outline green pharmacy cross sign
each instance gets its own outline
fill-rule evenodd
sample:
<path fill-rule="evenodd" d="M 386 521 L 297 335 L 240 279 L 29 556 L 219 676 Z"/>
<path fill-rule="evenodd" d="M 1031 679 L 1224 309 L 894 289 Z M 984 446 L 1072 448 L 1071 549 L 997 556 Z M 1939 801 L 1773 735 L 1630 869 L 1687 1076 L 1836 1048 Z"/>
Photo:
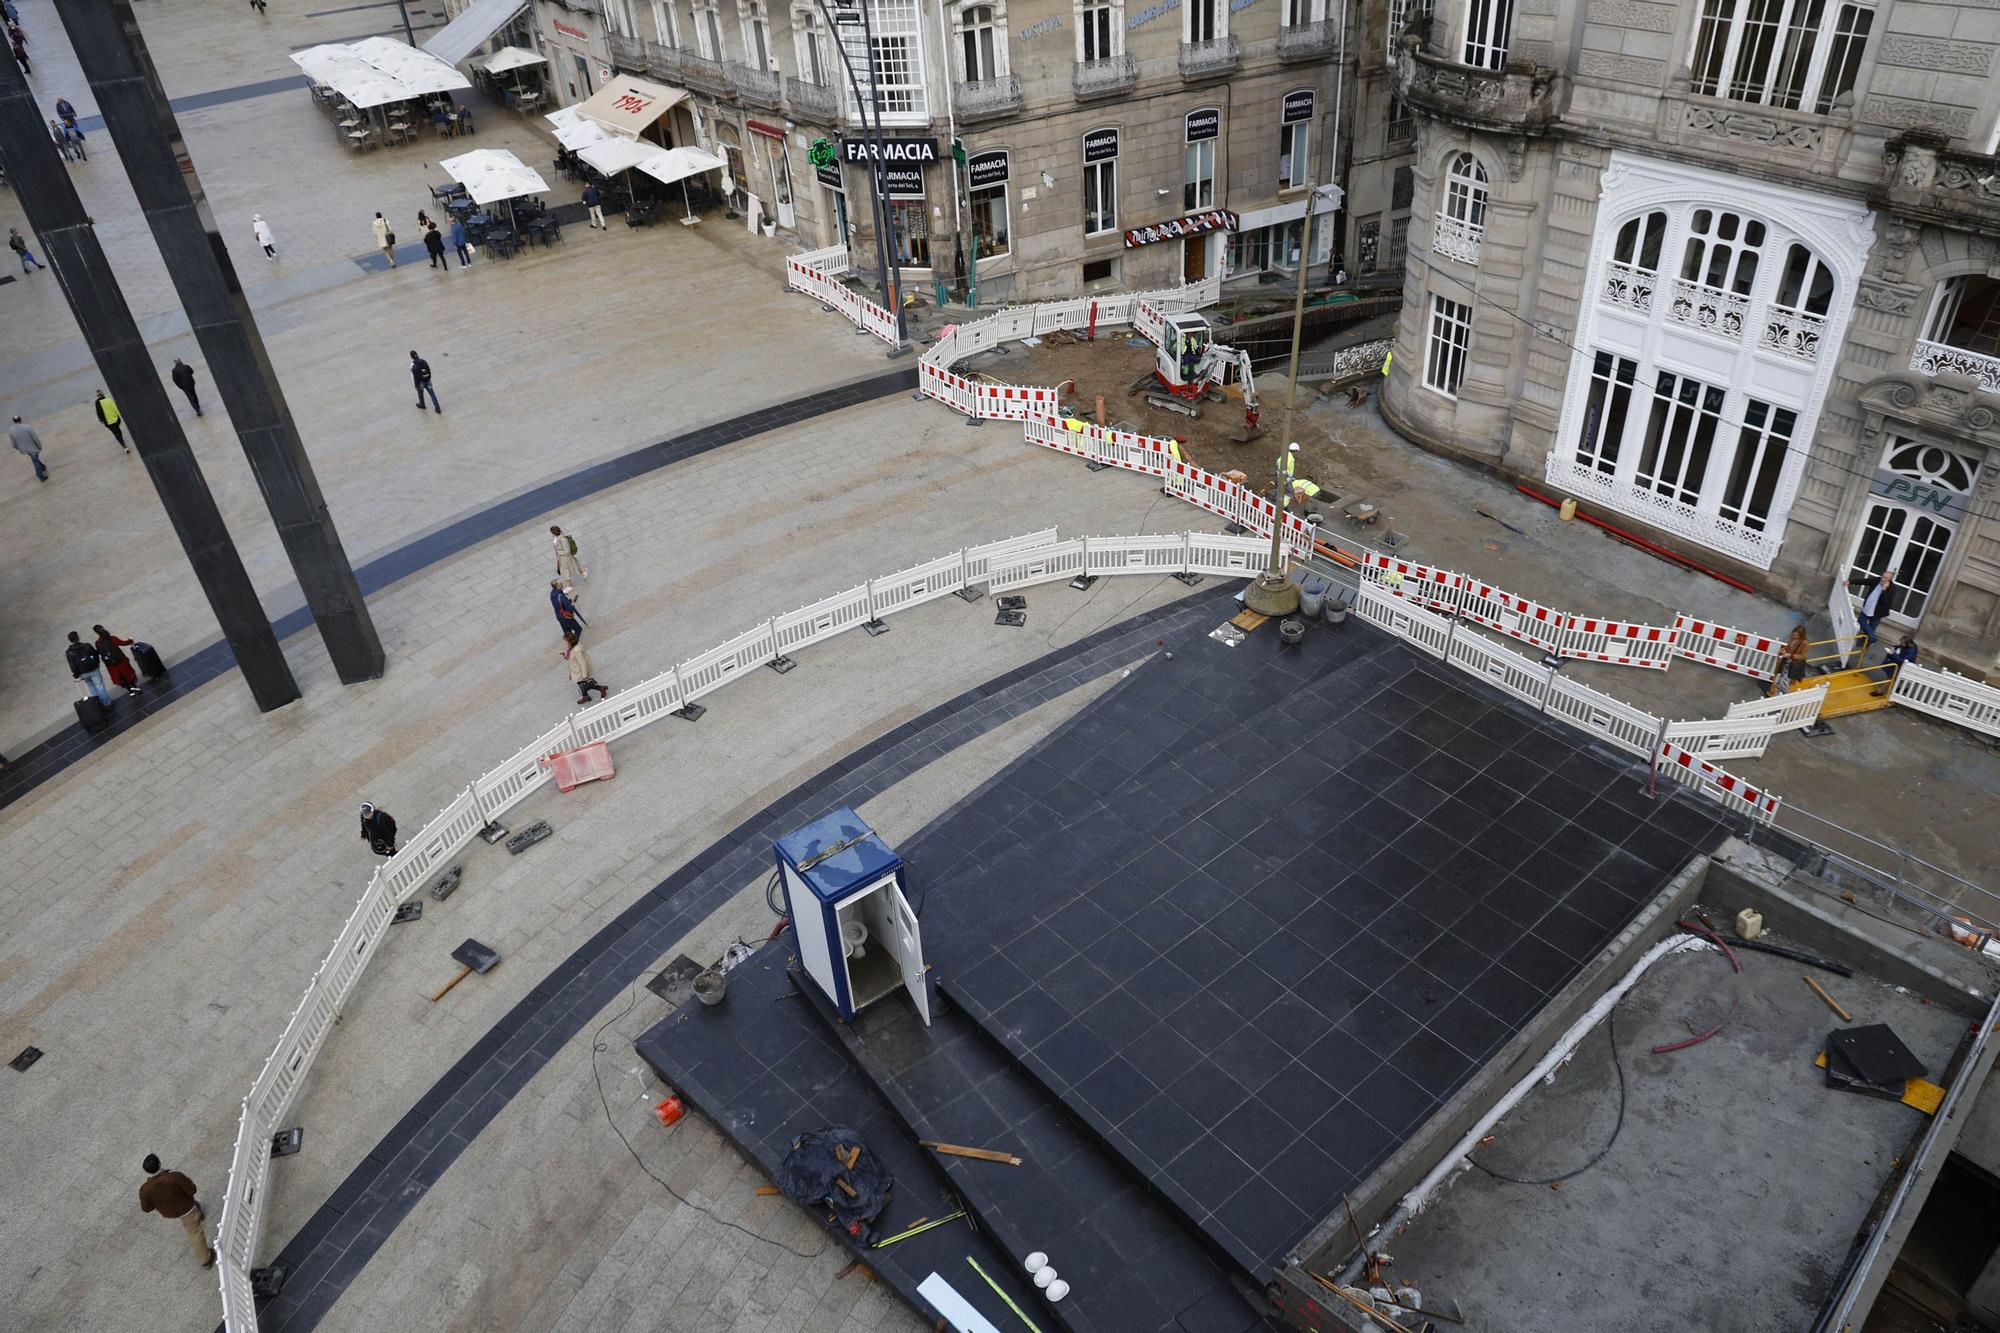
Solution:
<path fill-rule="evenodd" d="M 817 138 L 810 144 L 807 154 L 809 164 L 816 168 L 833 167 L 839 158 L 834 144 L 826 138 Z"/>

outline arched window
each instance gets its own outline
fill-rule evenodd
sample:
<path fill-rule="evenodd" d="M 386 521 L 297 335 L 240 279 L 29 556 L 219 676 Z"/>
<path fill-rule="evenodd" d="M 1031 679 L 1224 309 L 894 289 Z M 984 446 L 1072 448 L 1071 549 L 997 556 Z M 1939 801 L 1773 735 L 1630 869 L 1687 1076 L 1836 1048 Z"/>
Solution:
<path fill-rule="evenodd" d="M 959 30 L 963 80 L 969 83 L 989 82 L 998 78 L 1002 72 L 999 62 L 1004 40 L 998 36 L 994 7 L 986 4 L 964 6 L 959 12 Z"/>
<path fill-rule="evenodd" d="M 1699 208 L 1692 213 L 1680 277 L 1667 313 L 1671 321 L 1731 340 L 1741 338 L 1747 321 L 1750 293 L 1754 285 L 1766 229 L 1763 223 L 1731 211 Z"/>
<path fill-rule="evenodd" d="M 1650 311 L 1667 227 L 1667 214 L 1663 211 L 1654 211 L 1626 221 L 1618 231 L 1604 278 L 1603 299 L 1608 303 L 1644 313 Z"/>
<path fill-rule="evenodd" d="M 1444 206 L 1437 214 L 1434 248 L 1440 255 L 1477 265 L 1481 252 L 1487 200 L 1487 174 L 1470 152 L 1462 152 L 1452 159 L 1447 171 Z"/>
<path fill-rule="evenodd" d="M 1827 313 L 1836 291 L 1832 270 L 1803 244 L 1790 244 L 1760 344 L 1766 350 L 1810 363 L 1816 359 Z"/>

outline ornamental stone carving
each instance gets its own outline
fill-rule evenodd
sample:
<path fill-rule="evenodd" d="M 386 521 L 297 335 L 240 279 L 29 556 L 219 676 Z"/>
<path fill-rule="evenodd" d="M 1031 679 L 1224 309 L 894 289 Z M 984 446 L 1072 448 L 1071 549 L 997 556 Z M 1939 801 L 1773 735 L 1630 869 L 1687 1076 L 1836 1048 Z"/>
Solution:
<path fill-rule="evenodd" d="M 1694 105 L 1685 107 L 1684 124 L 1690 130 L 1723 138 L 1779 148 L 1809 151 L 1818 148 L 1823 136 L 1823 126 L 1813 121 L 1794 123 L 1748 112 Z M 1614 61 L 1627 59 L 1623 57 L 1607 57 Z M 1639 62 L 1653 66 L 1659 62 Z"/>
<path fill-rule="evenodd" d="M 1914 306 L 1919 293 L 1913 288 L 1894 286 L 1872 280 L 1864 280 L 1857 291 L 1856 304 L 1863 308 L 1896 315 L 1907 314 Z"/>
<path fill-rule="evenodd" d="M 1970 409 L 1965 413 L 1964 420 L 1967 427 L 1976 432 L 1990 432 L 2000 420 L 2000 411 L 1988 406 L 1980 405 Z M 1987 482 L 1990 490 L 1991 479 L 1990 474 Z"/>
<path fill-rule="evenodd" d="M 1884 37 L 1879 48 L 1879 60 L 1885 64 L 1933 71 L 1984 77 L 1990 70 L 1992 47 L 1978 43 L 1942 40 L 1904 34 L 1891 34 Z"/>
<path fill-rule="evenodd" d="M 1922 101 L 1880 96 L 1869 96 L 1863 105 L 1862 118 L 1871 123 L 1897 129 L 1930 129 L 1961 137 L 1969 132 L 1973 108 L 1955 108 Z"/>
<path fill-rule="evenodd" d="M 1582 76 L 1602 78 L 1621 83 L 1654 88 L 1661 86 L 1665 73 L 1665 63 L 1660 61 L 1592 51 L 1583 53 L 1578 59 L 1577 72 Z"/>
<path fill-rule="evenodd" d="M 1659 33 L 1672 33 L 1676 26 L 1676 11 L 1672 6 L 1639 2 L 1639 0 L 1590 0 L 1587 12 L 1588 22 L 1640 31 Z"/>
<path fill-rule="evenodd" d="M 1913 375 L 1894 375 L 1871 381 L 1855 396 L 1858 405 L 1867 411 L 1895 420 L 1905 426 L 1917 426 L 1961 438 L 1992 434 L 2000 423 L 2000 409 L 1990 394 L 1947 386 Z M 1982 476 L 2000 473 L 2000 467 L 1982 468 Z"/>

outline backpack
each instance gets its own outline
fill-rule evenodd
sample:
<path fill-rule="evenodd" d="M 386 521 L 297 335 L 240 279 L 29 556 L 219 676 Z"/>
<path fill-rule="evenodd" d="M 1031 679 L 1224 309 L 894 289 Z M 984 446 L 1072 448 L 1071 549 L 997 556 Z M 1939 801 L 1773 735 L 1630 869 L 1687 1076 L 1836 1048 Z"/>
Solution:
<path fill-rule="evenodd" d="M 578 552 L 578 546 L 575 538 L 571 535 L 566 535 L 565 538 L 567 545 L 568 554 L 575 556 Z"/>

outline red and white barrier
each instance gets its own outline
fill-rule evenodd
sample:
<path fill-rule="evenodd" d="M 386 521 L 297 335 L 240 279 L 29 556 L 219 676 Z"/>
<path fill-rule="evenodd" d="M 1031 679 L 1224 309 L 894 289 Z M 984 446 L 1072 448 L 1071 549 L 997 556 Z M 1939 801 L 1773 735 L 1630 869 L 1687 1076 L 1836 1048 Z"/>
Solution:
<path fill-rule="evenodd" d="M 1674 655 L 1768 682 L 1774 676 L 1781 644 L 1779 640 L 1683 615 L 1676 617 L 1677 642 Z"/>
<path fill-rule="evenodd" d="M 1774 823 L 1782 803 L 1776 795 L 1765 792 L 1669 740 L 1661 745 L 1658 759 L 1659 771 L 1676 781 L 1709 794 L 1727 807 L 1747 813 L 1757 822 L 1769 825 Z"/>
<path fill-rule="evenodd" d="M 1557 651 L 1566 658 L 1661 670 L 1667 670 L 1678 642 L 1677 628 L 1612 621 L 1571 614 L 1567 619 Z"/>

